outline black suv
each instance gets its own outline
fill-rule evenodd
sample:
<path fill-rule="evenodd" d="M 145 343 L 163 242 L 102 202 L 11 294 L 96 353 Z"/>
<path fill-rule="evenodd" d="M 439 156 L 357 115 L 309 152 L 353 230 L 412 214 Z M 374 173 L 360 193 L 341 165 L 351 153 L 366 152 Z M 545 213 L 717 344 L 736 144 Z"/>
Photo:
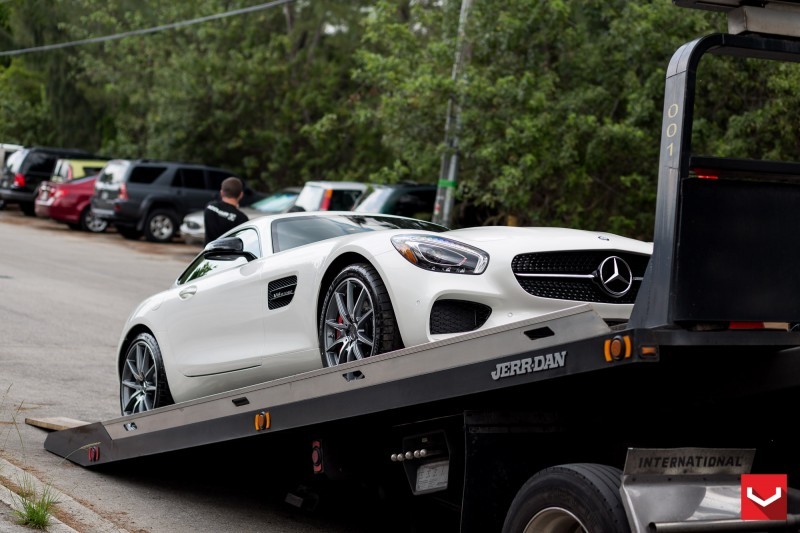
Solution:
<path fill-rule="evenodd" d="M 7 204 L 17 203 L 24 214 L 30 216 L 35 216 L 35 200 L 42 182 L 50 179 L 53 174 L 57 160 L 62 158 L 97 159 L 97 156 L 89 152 L 80 150 L 46 147 L 25 147 L 14 152 L 7 159 L 0 176 L 0 200 Z"/>
<path fill-rule="evenodd" d="M 137 239 L 144 235 L 147 240 L 154 242 L 169 242 L 177 235 L 180 222 L 188 212 L 204 209 L 207 204 L 219 196 L 222 181 L 228 177 L 237 175 L 230 171 L 205 165 L 168 161 L 146 160 L 124 160 L 116 159 L 108 162 L 99 175 L 95 183 L 95 192 L 91 201 L 93 215 L 112 223 L 122 236 L 129 239 Z M 246 206 L 261 197 L 246 186 L 245 195 L 241 203 Z"/>

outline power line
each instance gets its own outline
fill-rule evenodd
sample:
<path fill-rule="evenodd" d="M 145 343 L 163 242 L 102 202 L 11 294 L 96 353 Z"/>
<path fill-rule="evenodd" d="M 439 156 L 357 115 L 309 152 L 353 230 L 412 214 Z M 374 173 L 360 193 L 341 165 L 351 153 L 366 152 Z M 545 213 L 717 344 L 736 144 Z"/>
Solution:
<path fill-rule="evenodd" d="M 267 3 L 229 11 L 217 14 L 155 27 L 126 32 L 105 36 L 49 45 L 6 51 L 0 51 L 0 56 L 14 56 L 28 53 L 53 50 L 86 44 L 96 43 L 120 39 L 131 36 L 143 35 L 167 30 L 180 28 L 192 25 L 257 11 L 266 9 L 289 3 L 295 0 L 275 0 Z"/>

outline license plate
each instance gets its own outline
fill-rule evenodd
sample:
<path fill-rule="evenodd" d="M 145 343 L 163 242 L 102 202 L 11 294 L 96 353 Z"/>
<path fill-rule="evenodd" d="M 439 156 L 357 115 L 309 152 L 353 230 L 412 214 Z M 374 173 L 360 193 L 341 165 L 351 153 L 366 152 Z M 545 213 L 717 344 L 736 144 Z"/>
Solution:
<path fill-rule="evenodd" d="M 446 489 L 448 484 L 449 461 L 445 460 L 420 465 L 417 470 L 417 477 L 415 487 L 417 493 L 437 491 Z"/>
<path fill-rule="evenodd" d="M 109 194 L 108 191 L 102 191 L 100 195 L 101 198 L 104 199 L 108 199 Z"/>

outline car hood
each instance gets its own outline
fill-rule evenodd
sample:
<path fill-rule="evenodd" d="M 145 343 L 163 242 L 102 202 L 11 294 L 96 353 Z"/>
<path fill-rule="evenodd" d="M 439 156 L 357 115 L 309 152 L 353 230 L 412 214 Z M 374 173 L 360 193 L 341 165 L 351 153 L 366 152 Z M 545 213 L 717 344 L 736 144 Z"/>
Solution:
<path fill-rule="evenodd" d="M 652 253 L 652 243 L 629 238 L 605 232 L 580 230 L 567 228 L 547 227 L 527 227 L 486 226 L 454 230 L 444 233 L 447 237 L 480 247 L 486 247 L 495 242 L 528 242 L 535 241 L 537 250 L 543 251 L 552 250 L 579 249 L 607 249 L 611 250 L 620 248 L 646 254 Z"/>

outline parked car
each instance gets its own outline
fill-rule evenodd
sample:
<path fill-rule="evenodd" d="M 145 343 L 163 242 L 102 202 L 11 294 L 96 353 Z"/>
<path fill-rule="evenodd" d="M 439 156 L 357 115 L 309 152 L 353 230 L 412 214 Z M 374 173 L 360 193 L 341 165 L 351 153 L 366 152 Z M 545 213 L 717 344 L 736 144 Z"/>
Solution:
<path fill-rule="evenodd" d="M 36 215 L 43 218 L 52 218 L 87 229 L 80 223 L 82 212 L 72 213 L 71 210 L 77 207 L 88 209 L 86 215 L 91 227 L 100 227 L 92 219 L 89 202 L 91 195 L 84 199 L 71 196 L 66 200 L 63 195 L 68 191 L 75 193 L 82 192 L 86 184 L 82 182 L 82 187 L 64 189 L 60 189 L 59 185 L 99 173 L 109 159 L 59 159 L 56 163 L 53 175 L 47 181 L 43 181 L 39 187 L 39 192 L 34 203 Z M 51 208 L 56 200 L 56 189 L 61 190 L 58 196 L 58 204 L 55 210 L 56 216 L 51 215 Z M 63 215 L 68 216 L 68 220 L 64 220 Z M 102 225 L 104 231 L 107 224 Z M 64 203 L 65 199 L 69 204 Z"/>
<path fill-rule="evenodd" d="M 37 216 L 47 216 L 55 221 L 67 224 L 71 229 L 100 233 L 106 231 L 109 223 L 105 220 L 94 216 L 91 210 L 90 202 L 95 190 L 96 175 L 75 179 L 62 183 L 55 183 L 50 185 L 42 191 L 36 201 L 36 208 Z"/>
<path fill-rule="evenodd" d="M 204 208 L 209 202 L 218 197 L 222 181 L 235 174 L 229 170 L 205 165 L 170 161 L 114 159 L 108 162 L 99 175 L 95 185 L 95 192 L 91 200 L 93 214 L 113 225 L 122 236 L 129 239 L 138 239 L 143 235 L 147 240 L 155 242 L 169 242 L 178 234 L 180 221 L 190 212 Z M 245 195 L 241 205 L 248 205 L 264 196 L 245 185 Z"/>
<path fill-rule="evenodd" d="M 2 168 L 5 167 L 5 164 L 9 156 L 16 151 L 21 149 L 24 147 L 21 145 L 9 143 L 0 143 L 0 179 L 2 179 Z M 5 201 L 0 195 L 0 210 L 4 209 L 6 205 Z"/>
<path fill-rule="evenodd" d="M 367 184 L 349 181 L 308 181 L 304 185 L 293 207 L 294 210 L 315 211 L 344 211 L 353 209 L 358 200 L 368 188 Z"/>
<path fill-rule="evenodd" d="M 240 208 L 250 219 L 271 214 L 287 212 L 293 207 L 296 199 L 301 191 L 301 187 L 287 187 L 253 203 L 248 207 Z M 188 214 L 184 218 L 180 228 L 181 237 L 188 244 L 201 244 L 205 242 L 204 210 L 199 210 Z"/>
<path fill-rule="evenodd" d="M 542 315 L 588 302 L 611 325 L 629 318 L 653 245 L 611 234 L 558 228 L 482 227 L 449 231 L 440 225 L 404 217 L 338 212 L 298 212 L 260 217 L 246 222 L 208 244 L 166 290 L 144 300 L 133 310 L 123 329 L 116 353 L 122 414 L 130 414 L 320 368 L 329 367 L 398 349 Z"/>
<path fill-rule="evenodd" d="M 384 185 L 371 185 L 367 193 L 360 198 L 353 211 L 365 213 L 373 213 L 392 214 L 431 221 L 432 219 L 438 186 L 405 182 L 404 183 Z"/>
<path fill-rule="evenodd" d="M 0 198 L 7 203 L 17 203 L 24 214 L 30 216 L 35 216 L 35 199 L 38 194 L 40 184 L 52 176 L 57 162 L 61 158 L 97 159 L 97 155 L 81 150 L 46 147 L 26 147 L 16 151 L 9 156 L 0 177 Z"/>

